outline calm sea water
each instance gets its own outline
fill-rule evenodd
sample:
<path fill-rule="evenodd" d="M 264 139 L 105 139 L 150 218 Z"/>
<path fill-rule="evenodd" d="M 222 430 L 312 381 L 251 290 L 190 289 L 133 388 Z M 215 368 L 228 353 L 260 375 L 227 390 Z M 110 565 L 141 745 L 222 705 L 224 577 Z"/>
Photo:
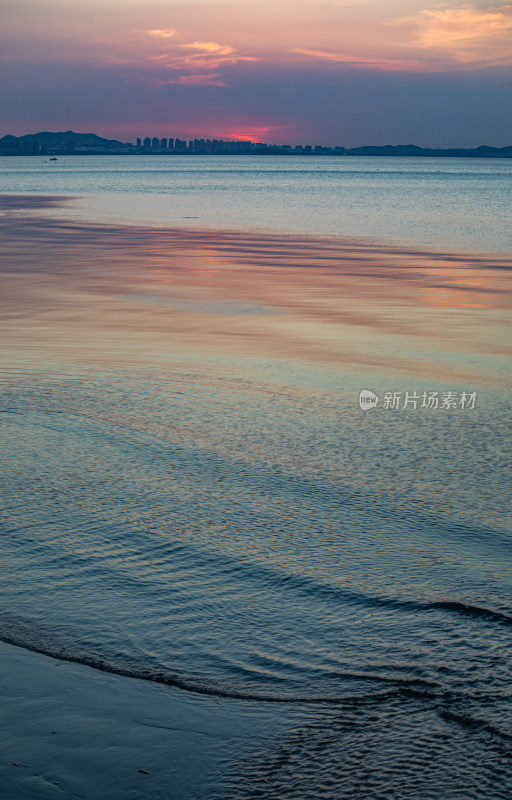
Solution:
<path fill-rule="evenodd" d="M 0 167 L 0 193 L 76 194 L 80 199 L 65 215 L 93 221 L 229 229 L 302 233 L 351 237 L 473 252 L 512 250 L 511 218 L 512 196 L 512 164 L 511 160 L 431 158 L 306 157 L 108 157 L 72 156 L 50 162 L 48 158 L 3 158 Z"/>
<path fill-rule="evenodd" d="M 2 359 L 0 392 L 3 463 L 1 636 L 10 641 L 89 664 L 217 695 L 300 708 L 304 715 L 283 740 L 258 750 L 226 776 L 226 798 L 510 798 L 512 597 L 511 584 L 510 470 L 506 444 L 510 431 L 509 344 L 500 325 L 510 261 L 465 257 L 464 270 L 440 257 L 412 273 L 413 249 L 510 252 L 510 166 L 506 161 L 366 159 L 69 158 L 49 163 L 39 159 L 1 159 L 3 192 L 80 196 L 67 207 L 40 212 L 68 223 L 50 229 L 8 216 L 2 273 L 6 284 L 5 333 L 16 356 Z M 176 255 L 166 239 L 118 227 L 122 223 L 348 236 L 373 245 L 373 267 L 359 274 L 357 245 L 349 283 L 338 283 L 344 268 L 333 250 L 321 261 L 309 244 L 276 237 L 259 244 L 194 241 L 194 268 L 185 269 L 188 243 Z M 384 409 L 382 399 L 386 391 L 478 391 L 475 409 Z M 374 249 L 379 239 L 411 247 L 410 264 L 379 274 L 389 256 Z M 379 393 L 380 406 L 362 412 L 357 396 L 364 387 Z M 87 227 L 98 221 L 118 224 L 116 229 Z M 137 271 L 129 253 L 139 247 Z"/>

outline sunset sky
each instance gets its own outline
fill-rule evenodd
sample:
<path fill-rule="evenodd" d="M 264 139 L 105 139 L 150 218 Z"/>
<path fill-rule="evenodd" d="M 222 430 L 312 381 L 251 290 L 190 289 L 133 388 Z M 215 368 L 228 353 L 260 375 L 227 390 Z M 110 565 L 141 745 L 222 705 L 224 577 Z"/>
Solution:
<path fill-rule="evenodd" d="M 1 135 L 72 129 L 132 141 L 138 136 L 158 136 L 246 138 L 275 143 L 345 145 L 413 143 L 426 146 L 512 145 L 512 4 L 482 2 L 442 3 L 426 0 L 257 0 L 186 0 L 102 0 L 0 0 Z"/>

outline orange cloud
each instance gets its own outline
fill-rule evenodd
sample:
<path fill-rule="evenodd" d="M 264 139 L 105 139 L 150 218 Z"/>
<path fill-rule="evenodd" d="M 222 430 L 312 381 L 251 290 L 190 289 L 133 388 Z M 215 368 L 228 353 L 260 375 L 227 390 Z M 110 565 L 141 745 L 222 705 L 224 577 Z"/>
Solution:
<path fill-rule="evenodd" d="M 218 55 L 229 55 L 235 52 L 234 47 L 222 45 L 214 42 L 202 42 L 196 41 L 192 43 L 179 45 L 180 47 L 203 51 Z"/>
<path fill-rule="evenodd" d="M 492 38 L 505 34 L 512 26 L 512 5 L 507 5 L 496 9 L 482 10 L 468 6 L 449 9 L 424 10 L 424 16 L 423 29 L 420 34 L 417 44 L 422 47 L 437 47 L 450 46 L 456 43 Z"/>
<path fill-rule="evenodd" d="M 157 29 L 155 30 L 149 30 L 144 32 L 150 35 L 161 38 L 169 38 L 175 35 L 175 31 L 172 29 Z"/>
<path fill-rule="evenodd" d="M 455 8 L 442 8 L 426 9 L 417 16 L 398 20 L 387 25 L 401 27 L 408 31 L 412 25 L 414 31 L 412 40 L 409 44 L 423 51 L 430 50 L 461 63 L 481 63 L 497 65 L 512 63 L 512 5 L 508 4 L 485 9 L 480 9 L 470 5 L 466 5 Z"/>

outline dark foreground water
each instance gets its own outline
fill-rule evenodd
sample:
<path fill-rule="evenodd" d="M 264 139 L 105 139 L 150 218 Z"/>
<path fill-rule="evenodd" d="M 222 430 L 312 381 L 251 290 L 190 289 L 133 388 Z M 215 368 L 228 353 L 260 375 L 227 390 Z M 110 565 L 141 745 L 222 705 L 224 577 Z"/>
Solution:
<path fill-rule="evenodd" d="M 3 575 L 0 634 L 4 640 L 101 668 L 223 697 L 296 707 L 300 715 L 283 739 L 240 760 L 225 777 L 224 798 L 507 798 L 511 796 L 512 709 L 510 663 L 512 632 L 509 436 L 508 347 L 502 327 L 510 262 L 496 257 L 471 261 L 439 255 L 352 250 L 281 239 L 204 238 L 42 222 L 9 214 L 4 223 L 5 331 L 13 348 L 0 373 L 0 418 L 3 454 L 1 559 Z M 362 388 L 378 393 L 379 405 L 365 412 L 357 401 Z M 440 408 L 421 408 L 423 392 L 438 392 Z M 385 408 L 384 394 L 401 391 L 399 408 Z M 418 395 L 417 404 L 402 408 L 405 392 Z M 475 406 L 463 407 L 462 396 L 477 391 Z M 456 396 L 455 405 L 442 408 L 443 392 Z"/>

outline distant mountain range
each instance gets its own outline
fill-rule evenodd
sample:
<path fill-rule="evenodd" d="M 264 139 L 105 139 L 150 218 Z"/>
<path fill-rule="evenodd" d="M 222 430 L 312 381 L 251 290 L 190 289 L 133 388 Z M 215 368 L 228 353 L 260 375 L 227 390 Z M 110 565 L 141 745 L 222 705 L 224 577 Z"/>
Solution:
<path fill-rule="evenodd" d="M 0 153 L 6 150 L 29 150 L 31 145 L 38 144 L 40 149 L 49 152 L 54 150 L 63 153 L 73 152 L 77 149 L 90 151 L 99 150 L 117 150 L 134 146 L 119 141 L 106 139 L 91 133 L 76 133 L 72 131 L 65 132 L 41 132 L 17 137 L 10 135 L 0 138 Z"/>
<path fill-rule="evenodd" d="M 412 144 L 404 145 L 364 146 L 355 148 L 312 146 L 270 145 L 262 143 L 196 139 L 189 143 L 176 139 L 152 139 L 138 140 L 137 145 L 104 138 L 92 133 L 76 133 L 72 131 L 64 132 L 42 132 L 18 137 L 7 135 L 0 138 L 0 155 L 14 155 L 121 154 L 219 154 L 296 155 L 381 156 L 448 157 L 512 158 L 512 146 L 497 148 L 484 145 L 473 149 L 457 148 L 441 149 L 423 148 Z"/>
<path fill-rule="evenodd" d="M 458 148 L 440 149 L 423 148 L 410 144 L 406 145 L 366 146 L 354 148 L 346 151 L 348 155 L 383 156 L 433 156 L 437 157 L 442 156 L 455 157 L 459 156 L 472 157 L 493 157 L 495 158 L 512 157 L 512 146 L 500 148 L 496 148 L 484 145 L 471 149 Z"/>
<path fill-rule="evenodd" d="M 18 137 L 21 141 L 29 139 L 36 139 L 42 144 L 53 147 L 59 147 L 66 148 L 71 142 L 74 146 L 89 147 L 100 147 L 104 149 L 115 149 L 129 145 L 113 139 L 105 139 L 93 133 L 76 133 L 72 131 L 64 132 L 42 132 L 32 135 L 27 135 Z"/>

